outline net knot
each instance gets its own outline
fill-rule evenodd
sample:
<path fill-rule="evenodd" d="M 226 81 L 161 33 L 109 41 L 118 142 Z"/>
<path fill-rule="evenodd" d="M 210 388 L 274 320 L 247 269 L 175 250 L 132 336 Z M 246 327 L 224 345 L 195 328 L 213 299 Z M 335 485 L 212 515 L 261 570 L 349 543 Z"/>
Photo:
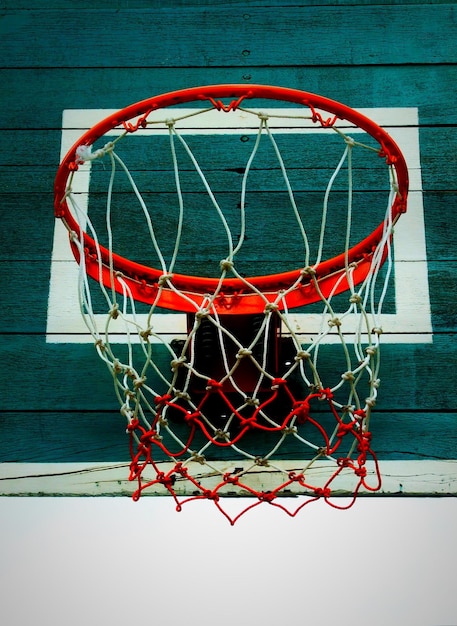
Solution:
<path fill-rule="evenodd" d="M 237 352 L 236 357 L 237 359 L 241 359 L 247 356 L 251 356 L 252 355 L 252 351 L 246 348 L 242 348 Z"/>
<path fill-rule="evenodd" d="M 330 388 L 324 388 L 326 389 L 321 389 L 319 392 L 319 399 L 322 400 L 332 400 L 334 396 L 334 395 Z"/>
<path fill-rule="evenodd" d="M 256 457 L 254 461 L 257 466 L 264 467 L 268 467 L 269 465 L 268 460 L 261 457 Z"/>
<path fill-rule="evenodd" d="M 146 341 L 148 340 L 152 333 L 152 330 L 149 326 L 148 328 L 139 332 L 140 337 Z"/>
<path fill-rule="evenodd" d="M 140 442 L 144 444 L 150 443 L 154 440 L 158 440 L 160 441 L 162 439 L 155 430 L 148 430 L 150 431 L 146 431 L 141 435 L 140 439 Z"/>
<path fill-rule="evenodd" d="M 96 348 L 100 349 L 102 352 L 106 350 L 106 346 L 104 342 L 101 338 L 98 338 L 95 342 L 94 344 Z"/>
<path fill-rule="evenodd" d="M 173 468 L 173 472 L 180 475 L 185 478 L 188 477 L 188 469 L 184 466 L 182 462 L 177 462 Z"/>
<path fill-rule="evenodd" d="M 293 406 L 293 411 L 296 416 L 296 420 L 299 425 L 303 425 L 309 418 L 310 408 L 309 404 L 309 400 L 305 399 L 305 400 L 295 402 Z"/>
<path fill-rule="evenodd" d="M 281 386 L 286 386 L 287 384 L 287 380 L 283 378 L 273 378 L 272 382 L 271 387 L 272 390 L 276 390 Z"/>
<path fill-rule="evenodd" d="M 369 356 L 373 356 L 375 355 L 377 351 L 377 347 L 375 346 L 370 346 L 366 348 L 366 352 Z"/>
<path fill-rule="evenodd" d="M 204 465 L 206 464 L 206 460 L 205 456 L 200 454 L 196 452 L 193 452 L 191 458 L 191 460 L 198 463 L 202 465 Z"/>
<path fill-rule="evenodd" d="M 136 419 L 131 419 L 130 423 L 127 426 L 126 431 L 129 432 L 133 432 L 139 425 L 139 420 L 135 418 Z"/>
<path fill-rule="evenodd" d="M 368 397 L 370 398 L 366 398 L 365 401 L 366 405 L 371 408 L 372 406 L 373 408 L 376 404 L 376 399 L 373 397 Z"/>
<path fill-rule="evenodd" d="M 199 411 L 189 412 L 191 411 L 184 413 L 184 418 L 185 422 L 191 425 L 195 423 L 201 416 L 201 414 Z"/>
<path fill-rule="evenodd" d="M 172 400 L 172 396 L 169 394 L 165 394 L 161 396 L 159 395 L 157 395 L 154 399 L 154 401 L 156 405 L 162 405 L 166 404 Z"/>
<path fill-rule="evenodd" d="M 171 475 L 171 476 L 166 474 L 163 472 L 158 472 L 156 476 L 156 480 L 161 484 L 166 487 L 169 488 L 173 487 L 173 486 L 175 482 L 175 477 Z"/>
<path fill-rule="evenodd" d="M 147 380 L 145 376 L 141 377 L 139 377 L 133 380 L 133 385 L 136 390 L 143 386 L 146 381 Z"/>
<path fill-rule="evenodd" d="M 265 306 L 264 313 L 267 314 L 271 312 L 274 312 L 279 310 L 279 308 L 278 304 L 274 303 L 269 303 Z"/>
<path fill-rule="evenodd" d="M 344 140 L 347 145 L 352 147 L 353 146 L 355 145 L 355 141 L 352 137 L 348 136 L 344 136 Z"/>
<path fill-rule="evenodd" d="M 354 425 L 351 421 L 351 423 L 340 423 L 338 427 L 337 434 L 337 438 L 341 438 L 345 436 L 353 430 Z"/>
<path fill-rule="evenodd" d="M 276 494 L 273 492 L 259 492 L 258 497 L 259 501 L 266 502 L 271 502 L 276 498 Z"/>
<path fill-rule="evenodd" d="M 160 276 L 158 280 L 158 285 L 160 286 L 164 286 L 167 282 L 172 280 L 174 274 L 168 273 Z"/>
<path fill-rule="evenodd" d="M 118 318 L 119 314 L 119 308 L 117 303 L 114 303 L 109 312 L 110 319 L 111 318 L 115 320 Z"/>
<path fill-rule="evenodd" d="M 210 392 L 216 392 L 221 389 L 222 389 L 223 385 L 223 384 L 218 381 L 213 379 L 209 379 L 207 383 L 206 390 Z"/>
<path fill-rule="evenodd" d="M 182 356 L 180 357 L 172 360 L 170 364 L 171 366 L 172 371 L 175 371 L 181 367 L 187 360 L 188 359 L 184 356 Z"/>
<path fill-rule="evenodd" d="M 308 267 L 303 268 L 300 273 L 301 276 L 308 276 L 312 277 L 316 276 L 316 270 L 310 266 L 306 266 Z"/>
<path fill-rule="evenodd" d="M 220 262 L 220 267 L 222 271 L 229 271 L 233 269 L 234 265 L 234 263 L 228 259 L 222 259 Z"/>
<path fill-rule="evenodd" d="M 314 492 L 315 496 L 320 497 L 328 498 L 331 494 L 331 489 L 328 487 L 315 487 Z"/>
<path fill-rule="evenodd" d="M 360 420 L 358 421 L 363 421 L 366 417 L 366 411 L 362 409 L 358 409 L 353 411 L 353 415 L 357 417 Z"/>
<path fill-rule="evenodd" d="M 353 381 L 355 380 L 355 376 L 353 372 L 351 371 L 347 371 L 341 375 L 341 378 L 346 381 Z"/>
<path fill-rule="evenodd" d="M 301 360 L 309 360 L 311 356 L 309 352 L 303 350 L 299 350 L 293 359 L 297 362 Z"/>
<path fill-rule="evenodd" d="M 341 327 L 342 323 L 340 319 L 335 317 L 329 320 L 328 319 L 328 324 L 331 328 L 336 327 Z"/>
<path fill-rule="evenodd" d="M 182 390 L 175 389 L 174 391 L 174 395 L 176 398 L 185 400 L 190 402 L 191 400 L 190 395 L 186 392 L 180 391 Z"/>
<path fill-rule="evenodd" d="M 237 485 L 239 484 L 239 477 L 237 474 L 233 474 L 229 472 L 228 472 L 223 475 L 223 481 L 226 483 Z"/>
<path fill-rule="evenodd" d="M 352 294 L 350 298 L 349 297 L 349 302 L 352 303 L 360 304 L 362 301 L 362 297 L 358 294 Z"/>
<path fill-rule="evenodd" d="M 206 489 L 202 490 L 202 495 L 205 499 L 212 500 L 216 502 L 219 500 L 219 496 L 217 493 L 217 492 L 209 490 L 210 489 Z"/>
<path fill-rule="evenodd" d="M 214 433 L 214 439 L 217 439 L 228 442 L 230 441 L 230 433 L 221 429 L 217 429 Z"/>
<path fill-rule="evenodd" d="M 382 335 L 383 331 L 382 328 L 378 327 L 374 327 L 372 330 L 372 334 L 375 334 L 379 336 Z"/>

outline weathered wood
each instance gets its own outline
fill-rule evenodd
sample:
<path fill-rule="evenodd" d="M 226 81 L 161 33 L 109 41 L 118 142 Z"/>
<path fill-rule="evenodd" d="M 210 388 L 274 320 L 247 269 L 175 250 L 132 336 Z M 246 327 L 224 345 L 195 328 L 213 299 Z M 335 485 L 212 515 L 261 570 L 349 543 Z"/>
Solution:
<path fill-rule="evenodd" d="M 424 66 L 406 65 L 398 66 L 380 65 L 341 67 L 337 58 L 326 67 L 293 65 L 289 66 L 267 66 L 225 67 L 222 72 L 218 67 L 199 68 L 195 67 L 161 68 L 140 67 L 135 69 L 118 67 L 84 68 L 38 68 L 0 69 L 0 81 L 2 85 L 2 115 L 0 119 L 0 128 L 13 129 L 60 129 L 63 109 L 100 108 L 119 108 L 155 95 L 193 86 L 226 83 L 283 85 L 330 97 L 353 107 L 396 107 L 401 106 L 418 107 L 421 125 L 455 124 L 457 120 L 454 86 L 457 81 L 457 66 L 452 64 L 428 66 L 425 81 Z M 34 93 L 34 102 L 46 101 L 46 109 L 33 105 L 24 93 L 24 84 L 28 85 L 28 93 Z M 48 142 L 53 140 L 44 136 L 40 147 L 45 149 Z M 15 151 L 9 145 L 7 152 L 13 157 Z"/>
<path fill-rule="evenodd" d="M 420 63 L 428 64 L 445 63 L 455 56 L 457 43 L 452 33 L 457 9 L 454 5 L 441 5 L 439 15 L 432 5 L 394 5 L 388 10 L 379 5 L 353 6 L 350 12 L 343 6 L 291 6 L 281 13 L 281 19 L 268 7 L 227 6 L 219 7 L 182 7 L 178 12 L 167 7 L 120 10 L 116 8 L 93 11 L 84 9 L 9 12 L 2 21 L 3 38 L 6 45 L 2 58 L 3 67 L 53 67 L 57 66 L 86 67 L 173 67 L 194 66 L 245 67 L 249 65 L 362 65 Z M 35 46 L 33 56 L 29 52 L 30 43 L 38 37 L 47 41 L 47 46 Z M 130 45 L 133 37 L 136 45 Z"/>
<path fill-rule="evenodd" d="M 81 0 L 77 6 L 64 0 L 3 1 L 0 20 L 1 57 L 0 182 L 0 292 L 2 296 L 0 332 L 0 358 L 3 365 L 5 392 L 0 413 L 1 461 L 0 493 L 130 494 L 134 486 L 128 483 L 128 439 L 108 371 L 101 363 L 92 344 L 74 344 L 78 336 L 69 334 L 67 343 L 46 343 L 46 323 L 54 224 L 53 185 L 60 154 L 62 114 L 63 109 L 115 109 L 150 96 L 185 87 L 223 82 L 283 85 L 321 94 L 355 107 L 418 107 L 421 166 L 433 335 L 426 331 L 423 344 L 383 343 L 380 397 L 371 422 L 373 446 L 383 463 L 384 493 L 448 494 L 456 492 L 457 413 L 454 390 L 456 385 L 457 251 L 455 149 L 457 61 L 456 4 L 442 1 L 386 0 L 375 4 L 369 0 L 270 0 Z M 241 167 L 235 154 L 212 163 L 215 189 L 226 194 L 232 184 L 239 185 Z M 156 191 L 164 201 L 170 191 L 161 175 L 164 164 L 159 162 Z M 278 221 L 278 241 L 287 250 L 288 226 Z M 331 345 L 321 350 L 329 359 L 324 375 L 336 370 Z M 310 168 L 328 178 L 318 153 Z M 387 312 L 394 311 L 393 290 L 387 292 Z M 369 171 L 365 172 L 366 187 L 376 189 Z M 418 305 L 413 298 L 409 305 L 412 320 Z M 158 361 L 169 367 L 165 354 L 158 352 Z M 284 453 L 292 460 L 297 451 L 293 446 Z M 190 176 L 184 172 L 184 185 L 190 184 Z M 15 480 L 29 473 L 37 478 Z M 98 469 L 104 462 L 117 467 Z M 416 242 L 411 234 L 411 255 Z"/>
<path fill-rule="evenodd" d="M 14 384 L 3 404 L 4 411 L 49 411 L 58 406 L 61 411 L 83 411 L 118 410 L 110 375 L 96 354 L 94 347 L 90 344 L 46 344 L 43 336 L 20 335 L 0 336 L 0 351 L 3 363 L 7 364 Z M 421 411 L 442 411 L 455 409 L 453 392 L 445 393 L 446 388 L 452 389 L 457 351 L 453 334 L 436 333 L 432 344 L 401 344 L 401 347 L 387 343 L 382 346 L 382 387 L 380 392 L 379 409 L 384 411 L 409 410 L 413 407 L 419 407 Z M 337 375 L 334 353 L 340 355 L 332 346 L 323 346 L 320 354 L 322 366 L 323 380 L 335 382 Z M 170 369 L 169 358 L 158 345 L 156 361 L 167 373 Z M 164 393 L 163 384 L 158 387 Z M 152 387 L 155 381 L 151 378 Z"/>
<path fill-rule="evenodd" d="M 61 129 L 56 130 L 16 131 L 5 130 L 0 132 L 0 191 L 4 205 L 5 215 L 15 215 L 32 202 L 34 211 L 41 211 L 43 206 L 52 207 L 52 199 L 41 194 L 45 193 L 52 194 L 60 152 Z M 451 128 L 442 128 L 420 128 L 419 135 L 421 151 L 422 178 L 423 188 L 428 197 L 433 197 L 434 191 L 456 192 L 457 179 L 454 174 L 454 148 Z M 199 141 L 202 145 L 199 153 L 208 167 L 215 167 L 214 184 L 216 189 L 225 189 L 232 184 L 239 189 L 246 156 L 240 156 L 235 163 L 231 150 L 225 153 L 221 151 L 218 160 L 205 156 L 204 141 Z M 331 162 L 335 165 L 337 155 L 341 153 L 341 148 L 335 144 L 335 154 L 327 159 L 310 158 L 309 165 L 310 169 L 309 176 L 299 183 L 310 190 L 315 183 L 320 189 L 328 180 L 332 170 L 321 168 L 323 164 Z M 362 184 L 371 189 L 379 187 L 379 175 L 373 177 L 364 168 L 357 184 Z M 281 180 L 277 173 L 274 177 L 264 176 L 258 182 L 257 186 L 271 188 Z M 153 182 L 158 185 L 157 190 L 168 190 L 171 185 L 165 186 L 172 179 L 159 176 Z M 371 162 L 362 155 L 354 161 L 355 170 Z M 455 195 L 441 195 L 448 203 L 448 210 L 453 204 Z M 10 208 L 7 193 L 15 197 L 14 211 Z M 255 170 L 250 176 L 255 188 L 257 175 Z M 183 175 L 189 177 L 190 168 L 185 164 Z M 94 167 L 94 172 L 103 175 L 102 166 Z M 272 158 L 271 163 L 277 169 L 277 165 Z M 28 194 L 35 195 L 33 200 L 29 199 Z M 416 187 L 412 184 L 411 191 Z"/>
<path fill-rule="evenodd" d="M 251 6 L 267 7 L 283 7 L 297 4 L 297 0 L 175 0 L 118 0 L 114 1 L 108 0 L 81 0 L 78 6 L 82 9 L 90 9 L 94 10 L 107 8 L 124 9 L 150 9 L 155 7 L 168 8 L 180 8 L 193 6 L 197 7 L 206 6 L 227 8 L 238 5 L 247 9 Z M 372 0 L 306 0 L 307 6 L 343 6 L 348 7 L 373 4 Z M 43 9 L 42 0 L 27 0 L 27 2 L 17 2 L 13 0 L 3 0 L 2 9 L 15 11 L 22 10 Z M 415 0 L 381 0 L 376 3 L 387 7 L 398 4 L 411 5 L 420 5 L 425 3 Z M 47 10 L 57 10 L 68 9 L 69 5 L 68 0 L 48 0 L 46 4 Z M 448 4 L 450 0 L 427 0 L 427 4 L 433 5 Z"/>
<path fill-rule="evenodd" d="M 128 439 L 125 428 L 125 419 L 114 409 L 110 411 L 7 411 L 0 416 L 0 422 L 4 443 L 0 450 L 0 463 L 20 462 L 24 463 L 127 462 L 129 458 Z M 373 448 L 381 460 L 390 460 L 453 459 L 457 443 L 457 413 L 441 411 L 379 411 L 374 412 L 370 427 L 373 437 Z M 300 458 L 298 444 L 291 443 L 279 454 L 278 459 L 289 459 Z M 220 448 L 220 459 L 231 459 L 232 451 Z M 257 434 L 256 439 L 261 451 L 263 443 L 263 435 Z M 165 461 L 164 456 L 157 450 L 158 458 Z M 179 427 L 174 427 L 179 433 Z"/>
<path fill-rule="evenodd" d="M 0 260 L 9 260 L 13 261 L 50 260 L 52 245 L 52 234 L 54 226 L 53 196 L 51 191 L 43 193 L 0 194 L 0 205 L 2 209 L 4 228 L 0 230 Z M 457 193 L 453 192 L 446 193 L 427 191 L 424 195 L 424 201 L 425 223 L 427 231 L 428 256 L 431 261 L 450 261 L 454 258 L 454 254 L 457 244 L 457 236 L 456 229 L 449 227 L 457 202 Z M 16 179 L 20 182 L 21 178 Z"/>
<path fill-rule="evenodd" d="M 137 483 L 128 481 L 129 471 L 128 463 L 75 462 L 77 463 L 3 463 L 3 475 L 0 479 L 0 495 L 27 496 L 87 496 L 123 496 L 132 495 Z M 438 461 L 429 459 L 416 461 L 403 460 L 397 461 L 381 461 L 382 487 L 376 496 L 454 496 L 457 489 L 455 467 L 455 461 L 451 460 Z M 221 478 L 221 474 L 215 475 L 213 469 L 197 467 L 197 473 L 200 480 L 204 480 L 207 488 L 215 488 Z M 250 480 L 252 486 L 260 491 L 269 491 L 272 486 L 271 478 L 265 472 L 257 472 Z M 339 476 L 336 496 L 351 496 L 354 485 L 353 479 Z M 175 492 L 180 496 L 189 496 L 193 491 L 193 486 L 189 486 L 184 479 L 178 478 L 174 486 Z M 313 467 L 307 474 L 311 481 L 315 475 L 325 483 L 325 476 L 330 479 L 332 468 Z M 161 485 L 154 485 L 145 490 L 143 497 L 152 496 L 169 496 L 169 492 Z M 228 461 L 212 462 L 212 468 L 217 467 L 221 473 L 233 464 Z M 276 466 L 288 472 L 291 468 L 291 461 L 277 461 Z M 175 464 L 166 462 L 158 464 L 161 471 L 170 472 Z M 247 492 L 236 493 L 232 485 L 223 490 L 230 495 L 249 496 Z M 375 481 L 373 469 L 368 467 L 368 477 Z M 298 489 L 292 485 L 286 496 L 290 496 Z M 298 463 L 293 461 L 292 470 L 302 466 Z M 368 493 L 362 489 L 358 495 L 363 496 Z M 369 496 L 373 497 L 373 493 L 369 491 Z"/>

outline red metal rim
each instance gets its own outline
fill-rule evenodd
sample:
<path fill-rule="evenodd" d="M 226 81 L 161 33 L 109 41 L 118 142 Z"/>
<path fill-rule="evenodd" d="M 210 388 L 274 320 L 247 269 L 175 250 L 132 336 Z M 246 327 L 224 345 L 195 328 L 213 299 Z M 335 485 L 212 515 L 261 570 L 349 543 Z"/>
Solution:
<path fill-rule="evenodd" d="M 392 222 L 396 221 L 401 213 L 405 213 L 408 190 L 408 172 L 405 160 L 398 146 L 388 133 L 370 119 L 351 108 L 336 101 L 304 91 L 280 87 L 256 85 L 213 85 L 175 91 L 153 97 L 131 105 L 109 116 L 86 132 L 70 150 L 64 158 L 58 170 L 55 182 L 55 216 L 62 219 L 69 231 L 79 236 L 79 225 L 72 214 L 65 197 L 69 177 L 77 167 L 76 149 L 83 145 L 90 146 L 110 130 L 135 118 L 141 117 L 131 128 L 133 133 L 152 111 L 175 105 L 207 100 L 217 108 L 228 110 L 235 109 L 243 101 L 255 98 L 295 103 L 309 108 L 315 121 L 323 126 L 331 126 L 336 119 L 349 121 L 370 134 L 379 144 L 381 155 L 396 169 L 398 193 L 391 210 Z M 381 222 L 368 237 L 350 249 L 347 255 L 343 253 L 331 259 L 321 262 L 315 271 L 322 293 L 327 295 L 337 288 L 336 294 L 348 288 L 347 281 L 340 279 L 348 262 L 356 266 L 352 279 L 357 285 L 368 275 L 374 250 L 383 237 L 383 225 Z M 172 290 L 164 288 L 158 305 L 182 311 L 193 311 L 200 306 L 204 294 L 214 292 L 219 282 L 217 278 L 207 278 L 189 275 L 173 274 L 173 285 L 179 290 L 185 292 L 191 302 L 186 302 Z M 122 273 L 124 281 L 128 282 L 134 297 L 141 302 L 152 303 L 157 296 L 158 282 L 162 274 L 160 270 L 138 264 L 118 255 L 113 255 L 114 271 Z M 224 289 L 215 305 L 228 313 L 252 313 L 265 310 L 265 300 L 246 288 L 243 282 L 235 278 L 224 280 Z M 279 290 L 290 286 L 301 276 L 303 267 L 289 272 L 246 278 L 271 301 L 275 300 Z M 288 307 L 294 307 L 309 304 L 320 299 L 309 279 L 303 276 L 300 286 L 288 296 Z M 86 272 L 98 281 L 100 271 L 99 264 L 95 257 L 96 246 L 94 240 L 85 232 L 80 245 L 86 252 Z M 105 286 L 111 286 L 112 276 L 108 268 L 109 251 L 105 248 L 99 247 L 103 265 L 102 279 Z M 75 257 L 79 261 L 78 247 L 73 242 L 72 247 Z M 327 112 L 332 117 L 326 118 L 319 111 Z"/>

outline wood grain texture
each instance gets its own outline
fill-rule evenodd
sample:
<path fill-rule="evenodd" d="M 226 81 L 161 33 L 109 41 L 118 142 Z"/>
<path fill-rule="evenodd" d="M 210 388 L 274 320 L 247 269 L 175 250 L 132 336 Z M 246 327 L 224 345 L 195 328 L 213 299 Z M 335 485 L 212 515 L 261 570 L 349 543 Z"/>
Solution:
<path fill-rule="evenodd" d="M 60 411 L 4 412 L 0 417 L 0 425 L 6 444 L 0 451 L 0 463 L 60 463 L 97 462 L 124 463 L 129 461 L 128 440 L 122 415 L 109 411 L 81 411 Z M 415 460 L 428 459 L 441 460 L 453 457 L 457 443 L 457 414 L 438 410 L 431 412 L 385 411 L 379 410 L 372 424 L 373 445 L 380 460 Z M 278 457 L 284 460 L 296 458 L 297 448 L 291 445 Z M 230 450 L 220 450 L 220 459 L 231 459 Z M 422 431 L 420 438 L 416 436 L 419 423 Z M 159 460 L 167 460 L 159 453 Z"/>
<path fill-rule="evenodd" d="M 83 0 L 76 5 L 65 0 L 4 2 L 0 11 L 0 221 L 0 291 L 2 295 L 0 326 L 0 357 L 5 373 L 5 392 L 0 413 L 0 493 L 126 494 L 133 490 L 126 482 L 128 454 L 125 426 L 113 392 L 111 379 L 90 344 L 59 343 L 46 343 L 46 325 L 54 225 L 53 183 L 60 156 L 62 110 L 118 108 L 153 95 L 191 86 L 224 82 L 280 85 L 318 93 L 356 107 L 418 107 L 420 159 L 433 330 L 433 343 L 383 345 L 381 397 L 371 423 L 375 448 L 383 462 L 402 464 L 385 466 L 386 493 L 456 494 L 457 407 L 454 391 L 457 384 L 457 225 L 456 126 L 455 85 L 457 81 L 457 4 L 440 1 L 391 0 L 377 3 L 366 0 L 310 0 L 304 4 L 289 0 L 113 0 Z M 217 183 L 222 191 L 236 179 L 232 161 L 216 165 Z M 15 480 L 29 470 L 36 478 Z M 104 462 L 114 469 L 94 470 Z M 409 303 L 412 316 L 416 302 Z"/>
<path fill-rule="evenodd" d="M 283 67 L 273 65 L 265 67 L 248 64 L 244 67 L 210 68 L 187 67 L 177 68 L 133 68 L 111 67 L 89 68 L 69 67 L 0 69 L 0 79 L 2 86 L 2 114 L 0 118 L 0 128 L 15 130 L 60 130 L 62 110 L 76 108 L 120 108 L 151 96 L 187 87 L 220 83 L 263 84 L 291 87 L 327 96 L 353 107 L 419 107 L 421 126 L 448 126 L 450 133 L 457 122 L 454 85 L 457 81 L 457 68 L 455 64 L 389 66 L 385 64 L 342 67 L 336 58 L 334 64 L 323 67 L 315 67 L 304 64 Z M 27 92 L 35 94 L 33 107 Z"/>
<path fill-rule="evenodd" d="M 27 11 L 8 12 L 3 18 L 1 28 L 5 48 L 2 58 L 2 67 L 184 67 L 229 67 L 253 65 L 296 65 L 319 66 L 328 65 L 431 64 L 446 63 L 456 58 L 457 42 L 453 36 L 457 7 L 450 5 L 440 5 L 440 20 L 434 7 L 426 4 L 413 6 L 393 5 L 388 12 L 382 5 L 353 6 L 349 12 L 344 6 L 326 6 L 252 7 L 247 4 L 229 6 L 183 6 L 178 10 L 162 6 L 151 9 L 98 9 Z M 47 41 L 45 46 L 41 45 L 42 37 Z M 134 35 L 135 45 L 130 45 Z"/>
<path fill-rule="evenodd" d="M 112 386 L 112 379 L 100 362 L 91 343 L 80 345 L 46 344 L 43 336 L 20 334 L 1 336 L 0 345 L 4 362 L 14 364 L 20 383 L 3 403 L 3 409 L 9 411 L 49 411 L 57 407 L 63 411 L 75 410 L 88 411 L 110 410 L 117 415 L 118 407 Z M 382 351 L 382 391 L 378 405 L 381 410 L 397 411 L 408 411 L 413 407 L 422 411 L 446 411 L 456 409 L 452 393 L 443 393 L 443 387 L 435 382 L 437 378 L 449 384 L 455 377 L 456 348 L 453 336 L 444 333 L 435 335 L 433 349 L 426 344 L 405 344 L 400 346 L 384 344 Z M 158 349 L 156 361 L 168 371 L 168 361 L 164 350 Z M 323 368 L 323 377 L 335 378 L 337 374 L 331 370 L 331 358 Z M 324 348 L 332 356 L 331 345 Z"/>

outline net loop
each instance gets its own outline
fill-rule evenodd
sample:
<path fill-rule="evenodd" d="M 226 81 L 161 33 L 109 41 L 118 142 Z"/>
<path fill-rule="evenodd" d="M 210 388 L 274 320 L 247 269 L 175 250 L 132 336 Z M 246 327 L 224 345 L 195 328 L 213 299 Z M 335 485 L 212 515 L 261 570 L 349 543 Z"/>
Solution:
<path fill-rule="evenodd" d="M 327 128 L 332 127 L 338 119 L 338 115 L 324 119 L 321 113 L 317 111 L 313 105 L 308 100 L 304 100 L 304 104 L 310 108 L 312 114 L 312 118 L 313 123 L 319 122 L 322 127 Z"/>
<path fill-rule="evenodd" d="M 124 129 L 127 133 L 132 133 L 136 132 L 140 128 L 147 128 L 147 121 L 150 115 L 156 107 L 153 106 L 146 111 L 143 115 L 139 117 L 137 121 L 133 124 L 127 121 L 122 121 L 122 125 Z"/>
<path fill-rule="evenodd" d="M 323 498 L 326 499 L 330 497 L 331 495 L 331 489 L 328 487 L 318 487 L 314 489 L 314 495 L 319 498 Z"/>
<path fill-rule="evenodd" d="M 294 413 L 296 416 L 296 423 L 299 425 L 303 425 L 306 421 L 310 419 L 310 404 L 308 399 L 296 402 L 294 408 Z"/>
<path fill-rule="evenodd" d="M 251 97 L 249 92 L 245 95 L 243 95 L 236 99 L 231 101 L 227 106 L 220 100 L 218 100 L 210 96 L 200 95 L 201 99 L 205 99 L 209 100 L 216 110 L 221 111 L 227 113 L 231 111 L 235 111 L 245 99 Z"/>

